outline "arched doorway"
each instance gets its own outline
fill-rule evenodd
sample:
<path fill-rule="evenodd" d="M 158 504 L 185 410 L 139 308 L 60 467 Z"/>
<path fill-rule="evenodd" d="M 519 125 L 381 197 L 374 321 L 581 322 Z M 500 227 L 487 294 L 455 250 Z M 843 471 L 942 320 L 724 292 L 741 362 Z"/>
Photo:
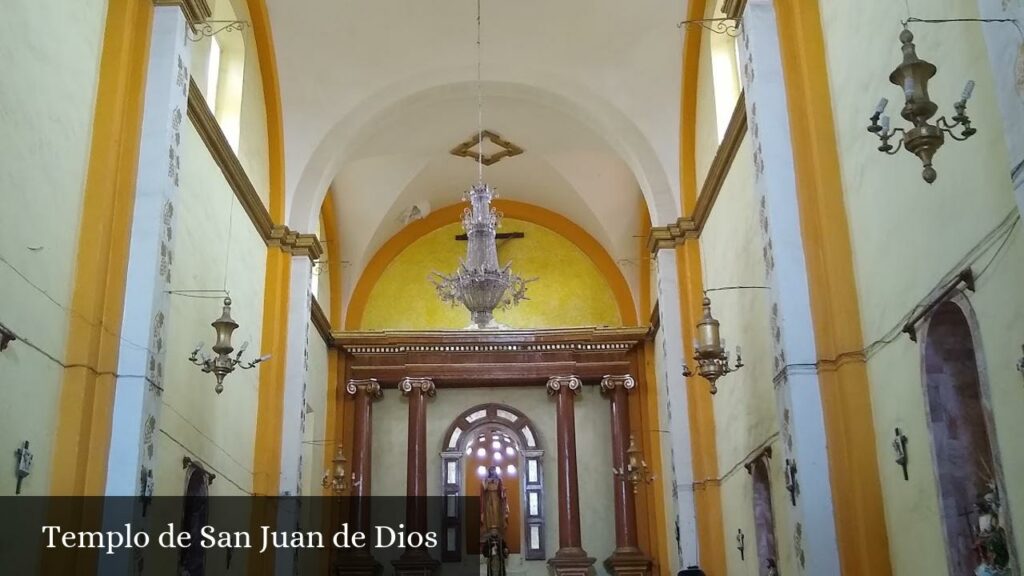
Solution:
<path fill-rule="evenodd" d="M 973 574 L 983 562 L 999 570 L 1008 567 L 1012 557 L 1009 533 L 1009 515 L 1002 497 L 1003 491 L 983 374 L 979 360 L 978 345 L 966 301 L 948 301 L 939 305 L 929 320 L 923 344 L 923 371 L 929 427 L 931 432 L 933 455 L 937 473 L 940 510 L 950 575 Z"/>
<path fill-rule="evenodd" d="M 483 404 L 468 409 L 454 420 L 443 437 L 444 449 L 441 453 L 444 495 L 442 545 L 442 559 L 446 562 L 458 562 L 469 547 L 478 545 L 479 518 L 470 518 L 459 504 L 461 497 L 479 497 L 481 481 L 488 466 L 500 466 L 509 501 L 508 543 L 513 554 L 520 553 L 527 560 L 545 560 L 544 534 L 543 449 L 537 429 L 523 413 L 509 406 L 500 404 Z"/>
<path fill-rule="evenodd" d="M 776 542 L 774 516 L 771 492 L 770 474 L 768 464 L 769 452 L 763 454 L 747 466 L 752 478 L 752 495 L 758 567 L 757 575 L 768 576 L 773 568 L 777 568 L 778 555 Z"/>

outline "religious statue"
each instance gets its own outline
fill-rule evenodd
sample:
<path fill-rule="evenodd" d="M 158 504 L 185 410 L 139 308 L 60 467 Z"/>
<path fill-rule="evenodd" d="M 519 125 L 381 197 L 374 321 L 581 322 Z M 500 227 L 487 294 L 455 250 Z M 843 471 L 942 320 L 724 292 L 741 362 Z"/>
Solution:
<path fill-rule="evenodd" d="M 505 562 L 509 554 L 509 549 L 506 543 L 505 538 L 509 517 L 509 507 L 506 491 L 496 466 L 490 466 L 481 486 L 481 519 L 482 523 L 481 538 L 482 555 L 487 559 L 487 576 L 505 576 Z"/>
<path fill-rule="evenodd" d="M 975 548 L 978 554 L 980 562 L 975 571 L 975 576 L 1002 576 L 1010 574 L 1007 535 L 1000 522 L 999 514 L 1001 506 L 997 487 L 994 482 L 988 482 L 987 490 L 979 499 L 975 506 L 978 512 L 978 522 L 975 534 Z"/>

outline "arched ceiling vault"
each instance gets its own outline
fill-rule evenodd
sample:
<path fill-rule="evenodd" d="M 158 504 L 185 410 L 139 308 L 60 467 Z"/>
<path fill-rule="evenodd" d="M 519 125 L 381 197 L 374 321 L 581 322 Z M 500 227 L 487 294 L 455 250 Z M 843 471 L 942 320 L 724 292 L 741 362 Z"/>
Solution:
<path fill-rule="evenodd" d="M 415 204 L 439 207 L 455 203 L 476 177 L 475 162 L 448 153 L 476 132 L 476 0 L 425 3 L 418 0 L 306 0 L 300 4 L 283 0 L 267 0 L 280 78 L 285 137 L 286 221 L 293 229 L 313 231 L 325 193 L 333 188 L 341 251 L 347 295 L 374 252 L 403 226 L 399 216 Z M 483 58 L 484 126 L 526 150 L 485 169 L 485 178 L 506 198 L 528 202 L 561 214 L 587 230 L 616 261 L 636 293 L 640 209 L 647 209 L 655 225 L 674 221 L 679 214 L 678 147 L 681 34 L 676 25 L 684 16 L 687 3 L 671 0 L 627 3 L 616 0 L 515 1 L 483 0 Z"/>

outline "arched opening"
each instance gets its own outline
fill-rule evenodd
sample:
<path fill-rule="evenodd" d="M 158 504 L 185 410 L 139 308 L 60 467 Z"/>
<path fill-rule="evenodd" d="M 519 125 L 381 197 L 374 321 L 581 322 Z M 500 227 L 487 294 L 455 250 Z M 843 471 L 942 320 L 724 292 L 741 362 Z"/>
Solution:
<path fill-rule="evenodd" d="M 180 549 L 179 556 L 179 573 L 194 576 L 201 576 L 205 574 L 206 549 L 201 546 L 201 529 L 208 524 L 209 512 L 209 487 L 215 476 L 209 473 L 198 463 L 186 457 L 183 462 L 186 472 L 186 484 L 181 526 L 183 531 L 191 535 L 188 546 Z"/>
<path fill-rule="evenodd" d="M 1001 512 L 1001 485 L 990 425 L 990 416 L 985 399 L 975 340 L 968 317 L 957 303 L 945 302 L 938 307 L 930 319 L 923 346 L 924 380 L 930 428 L 939 488 L 940 510 L 946 543 L 950 575 L 971 574 L 982 564 L 999 569 L 1009 567 L 1008 514 Z"/>
<path fill-rule="evenodd" d="M 442 559 L 446 562 L 459 562 L 464 552 L 480 544 L 480 518 L 470 518 L 458 506 L 459 497 L 478 498 L 489 467 L 498 465 L 507 496 L 508 518 L 506 541 L 511 554 L 522 554 L 526 560 L 545 560 L 544 531 L 543 450 L 537 429 L 522 412 L 502 404 L 485 404 L 472 407 L 456 418 L 443 437 L 444 449 L 441 454 L 443 475 L 442 482 L 445 497 L 442 539 Z"/>
<path fill-rule="evenodd" d="M 778 555 L 774 527 L 774 517 L 771 494 L 770 478 L 767 455 L 752 462 L 750 466 L 750 472 L 752 477 L 753 503 L 753 508 L 758 565 L 758 575 L 767 576 L 778 573 L 770 571 L 777 568 Z"/>

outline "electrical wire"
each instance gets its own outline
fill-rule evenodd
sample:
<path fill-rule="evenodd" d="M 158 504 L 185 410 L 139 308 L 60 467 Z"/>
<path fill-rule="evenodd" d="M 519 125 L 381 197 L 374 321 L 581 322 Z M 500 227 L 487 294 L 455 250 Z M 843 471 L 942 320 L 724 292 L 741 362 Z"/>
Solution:
<path fill-rule="evenodd" d="M 4 264 L 32 288 L 47 299 L 57 307 L 93 328 L 98 328 L 109 335 L 117 339 L 121 342 L 135 349 L 143 351 L 150 351 L 148 347 L 133 342 L 121 336 L 119 326 L 117 331 L 113 330 L 104 323 L 95 321 L 74 309 L 59 302 L 54 298 L 44 289 L 35 283 L 19 270 L 12 263 L 2 256 L 0 256 L 0 263 Z"/>
<path fill-rule="evenodd" d="M 975 264 L 998 243 L 992 255 L 974 275 L 975 283 L 985 275 L 1007 246 L 1020 221 L 1020 214 L 1014 206 L 1007 216 L 947 272 L 922 301 L 915 305 L 881 336 L 866 346 L 858 350 L 841 352 L 831 359 L 820 360 L 816 363 L 788 363 L 780 369 L 776 378 L 785 373 L 792 367 L 817 368 L 823 363 L 833 364 L 847 358 L 863 357 L 868 360 L 890 344 L 899 339 L 907 322 L 919 311 L 929 303 L 934 294 L 942 290 L 964 269 Z"/>

